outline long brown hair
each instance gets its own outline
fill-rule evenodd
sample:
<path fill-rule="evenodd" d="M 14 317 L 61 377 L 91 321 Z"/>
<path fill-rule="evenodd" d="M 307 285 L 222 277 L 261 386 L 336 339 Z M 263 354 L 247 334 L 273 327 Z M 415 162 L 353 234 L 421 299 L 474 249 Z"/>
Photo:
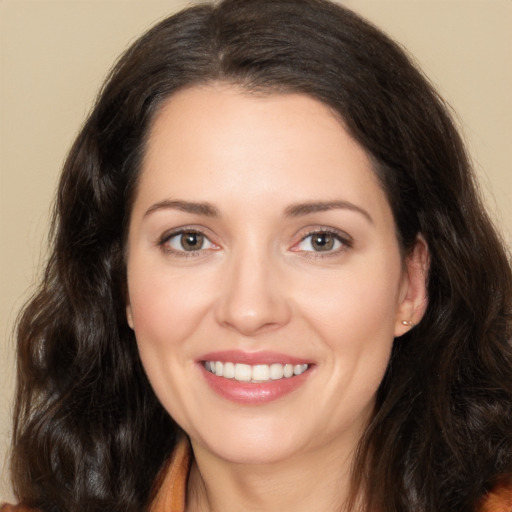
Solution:
<path fill-rule="evenodd" d="M 441 99 L 400 48 L 379 31 L 347 9 L 323 0 L 226 0 L 216 5 L 195 6 L 159 23 L 130 47 L 111 73 L 64 166 L 53 219 L 52 251 L 40 289 L 25 307 L 18 324 L 18 380 L 12 460 L 13 485 L 20 500 L 45 511 L 144 511 L 155 475 L 174 446 L 178 428 L 154 396 L 139 360 L 134 335 L 125 322 L 125 293 L 124 240 L 149 126 L 165 99 L 180 88 L 211 81 L 226 81 L 257 93 L 304 92 L 328 105 L 340 115 L 351 134 L 368 152 L 394 212 L 398 240 L 406 254 L 420 232 L 430 248 L 429 305 L 422 322 L 395 342 L 388 370 L 379 390 L 375 415 L 359 445 L 353 468 L 352 497 L 363 495 L 369 511 L 471 511 L 500 477 L 512 474 L 512 276 L 508 255 L 480 202 L 464 146 Z"/>

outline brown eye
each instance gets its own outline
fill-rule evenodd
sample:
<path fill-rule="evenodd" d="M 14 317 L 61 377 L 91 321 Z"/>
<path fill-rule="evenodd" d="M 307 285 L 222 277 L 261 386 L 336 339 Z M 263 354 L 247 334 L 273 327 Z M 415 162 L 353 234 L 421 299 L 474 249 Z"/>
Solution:
<path fill-rule="evenodd" d="M 177 254 L 192 253 L 210 249 L 215 249 L 216 247 L 204 234 L 198 231 L 181 231 L 167 237 L 163 240 L 160 243 L 163 247 Z"/>
<path fill-rule="evenodd" d="M 318 253 L 322 252 L 327 253 L 336 253 L 344 249 L 353 246 L 350 237 L 340 234 L 328 231 L 318 230 L 320 231 L 313 232 L 306 236 L 295 246 L 294 250 L 306 253 Z"/>
<path fill-rule="evenodd" d="M 204 237 L 201 233 L 191 232 L 181 234 L 180 239 L 180 244 L 183 250 L 188 251 L 194 251 L 202 249 L 204 244 Z"/>
<path fill-rule="evenodd" d="M 314 233 L 311 238 L 311 245 L 315 251 L 328 251 L 333 249 L 335 242 L 335 238 L 332 234 L 328 233 Z"/>

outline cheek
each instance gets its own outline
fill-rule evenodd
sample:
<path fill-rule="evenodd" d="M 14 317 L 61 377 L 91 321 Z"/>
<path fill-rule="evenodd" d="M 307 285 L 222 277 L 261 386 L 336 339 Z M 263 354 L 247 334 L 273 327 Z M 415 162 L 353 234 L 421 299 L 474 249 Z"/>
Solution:
<path fill-rule="evenodd" d="M 128 272 L 128 282 L 130 307 L 133 318 L 134 329 L 141 354 L 150 351 L 158 350 L 163 352 L 179 344 L 189 336 L 198 324 L 199 319 L 207 308 L 208 293 L 204 286 L 200 287 L 200 276 L 177 276 L 160 269 L 154 271 L 146 266 L 144 272 L 140 272 L 134 260 Z"/>
<path fill-rule="evenodd" d="M 160 401 L 175 420 L 180 424 L 186 424 L 187 397 L 190 390 L 183 386 L 184 382 L 190 382 L 190 372 L 193 366 L 195 344 L 190 342 L 207 308 L 206 299 L 207 294 L 205 289 L 199 290 L 195 281 L 174 275 L 167 275 L 163 269 L 153 271 L 149 265 L 145 265 L 142 273 L 133 258 L 128 270 L 128 286 L 131 312 L 133 317 L 134 330 L 142 363 L 153 388 Z"/>
<path fill-rule="evenodd" d="M 399 261 L 388 266 L 378 265 L 373 267 L 365 266 L 353 268 L 348 272 L 340 272 L 336 277 L 326 275 L 325 279 L 310 280 L 307 287 L 297 285 L 296 294 L 303 305 L 302 309 L 309 320 L 325 333 L 327 338 L 363 343 L 367 337 L 382 335 L 386 338 L 393 338 L 396 314 L 399 306 L 399 294 L 401 278 L 401 269 Z"/>
<path fill-rule="evenodd" d="M 394 340 L 394 321 L 398 300 L 398 279 L 377 281 L 374 276 L 365 278 L 353 275 L 340 280 L 339 285 L 328 294 L 318 289 L 309 294 L 309 298 L 303 309 L 309 325 L 318 334 L 318 338 L 327 352 L 327 364 L 328 370 L 324 386 L 325 394 L 318 397 L 318 402 L 331 412 L 327 421 L 335 431 L 338 424 L 345 424 L 348 418 L 356 418 L 360 414 L 366 418 L 373 408 L 374 397 L 387 369 Z M 335 396 L 334 404 L 329 401 Z"/>
<path fill-rule="evenodd" d="M 303 305 L 302 310 L 310 328 L 316 332 L 328 354 L 330 369 L 329 380 L 325 387 L 330 390 L 329 396 L 343 396 L 355 411 L 370 404 L 387 368 L 394 339 L 395 319 L 399 302 L 399 293 L 401 278 L 401 266 L 399 258 L 395 264 L 364 267 L 360 269 L 352 268 L 350 273 L 340 273 L 334 282 L 317 282 L 307 295 L 302 296 Z M 346 414 L 346 409 L 341 405 L 340 415 Z"/>
<path fill-rule="evenodd" d="M 379 385 L 388 364 L 392 345 L 394 340 L 394 309 L 391 301 L 372 293 L 355 293 L 336 297 L 328 308 L 316 308 L 312 306 L 309 310 L 309 321 L 314 327 L 330 354 L 333 367 L 332 374 L 336 385 L 351 382 L 353 386 L 353 390 L 359 393 L 369 391 L 371 395 Z"/>

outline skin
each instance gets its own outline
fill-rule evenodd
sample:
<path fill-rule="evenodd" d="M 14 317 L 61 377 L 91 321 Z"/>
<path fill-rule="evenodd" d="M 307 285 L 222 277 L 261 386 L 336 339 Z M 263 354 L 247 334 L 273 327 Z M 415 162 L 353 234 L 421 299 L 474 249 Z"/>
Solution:
<path fill-rule="evenodd" d="M 188 511 L 290 510 L 339 510 L 345 498 L 352 454 L 371 416 L 378 387 L 385 372 L 394 339 L 410 328 L 401 321 L 419 322 L 424 311 L 427 248 L 420 237 L 415 250 L 404 260 L 397 241 L 391 209 L 364 150 L 355 142 L 329 108 L 304 94 L 256 96 L 228 84 L 216 84 L 179 91 L 168 100 L 153 122 L 130 222 L 127 252 L 128 292 L 127 318 L 136 335 L 142 361 L 159 400 L 190 437 L 196 459 L 189 480 Z M 197 360 L 207 352 L 233 349 L 247 353 L 270 351 L 307 360 L 312 364 L 302 385 L 277 400 L 261 404 L 237 404 L 219 395 L 207 385 Z M 180 234 L 168 235 L 183 228 L 206 235 L 201 250 L 183 251 Z M 318 251 L 310 234 L 327 231 L 336 233 L 332 250 Z M 187 211 L 169 201 L 205 203 L 216 209 L 216 216 Z M 337 207 L 315 211 L 298 208 L 290 215 L 292 205 L 337 202 Z"/>

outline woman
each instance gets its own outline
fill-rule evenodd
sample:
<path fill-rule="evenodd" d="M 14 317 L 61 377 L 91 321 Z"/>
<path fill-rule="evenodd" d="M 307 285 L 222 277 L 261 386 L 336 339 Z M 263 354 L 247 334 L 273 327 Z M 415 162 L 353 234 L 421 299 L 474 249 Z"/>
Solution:
<path fill-rule="evenodd" d="M 39 293 L 28 304 L 19 323 L 19 376 L 12 463 L 13 484 L 21 503 L 43 511 L 113 510 L 134 511 L 282 510 L 371 511 L 512 510 L 512 379 L 511 328 L 512 276 L 506 251 L 480 204 L 464 148 L 441 100 L 395 44 L 348 10 L 321 0 L 226 0 L 215 6 L 196 6 L 159 23 L 130 48 L 112 72 L 64 167 L 55 214 L 53 252 Z"/>

